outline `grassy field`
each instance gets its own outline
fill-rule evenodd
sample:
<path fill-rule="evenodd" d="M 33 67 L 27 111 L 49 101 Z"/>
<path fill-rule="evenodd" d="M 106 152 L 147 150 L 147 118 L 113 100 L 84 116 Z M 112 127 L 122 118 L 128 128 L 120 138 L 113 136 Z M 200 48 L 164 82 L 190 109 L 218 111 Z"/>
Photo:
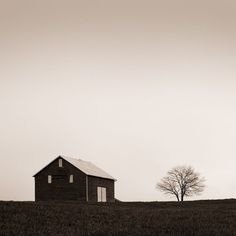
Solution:
<path fill-rule="evenodd" d="M 92 236 L 106 235 L 110 236 L 115 235 L 119 236 L 128 235 L 142 236 L 155 235 L 159 235 L 176 236 L 181 235 L 188 236 L 195 235 L 209 236 L 207 235 L 218 236 L 228 235 L 231 236 L 236 235 L 236 200 L 214 200 L 210 201 L 197 201 L 180 203 L 174 202 L 149 202 L 145 203 L 139 202 L 126 203 L 122 202 L 110 204 L 106 203 L 102 204 L 86 204 L 71 202 L 58 203 L 42 202 L 35 203 L 33 202 L 8 202 L 0 201 L 0 235 L 20 236 L 35 235 L 41 235 L 45 236 L 49 235 L 58 236 L 76 235 L 81 236 L 85 235 Z"/>

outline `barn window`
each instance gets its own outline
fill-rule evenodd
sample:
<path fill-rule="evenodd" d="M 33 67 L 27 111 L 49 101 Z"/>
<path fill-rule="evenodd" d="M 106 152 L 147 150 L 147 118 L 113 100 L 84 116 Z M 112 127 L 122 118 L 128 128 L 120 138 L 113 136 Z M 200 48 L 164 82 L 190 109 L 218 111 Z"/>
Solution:
<path fill-rule="evenodd" d="M 48 183 L 50 183 L 51 185 L 52 181 L 52 176 L 50 175 L 48 175 Z"/>
<path fill-rule="evenodd" d="M 62 160 L 63 159 L 59 159 L 59 167 L 63 167 Z"/>
<path fill-rule="evenodd" d="M 97 187 L 97 201 L 100 202 L 106 202 L 107 201 L 106 192 L 106 188 L 102 187 Z"/>
<path fill-rule="evenodd" d="M 70 175 L 69 179 L 69 183 L 73 183 L 74 181 L 73 175 Z"/>

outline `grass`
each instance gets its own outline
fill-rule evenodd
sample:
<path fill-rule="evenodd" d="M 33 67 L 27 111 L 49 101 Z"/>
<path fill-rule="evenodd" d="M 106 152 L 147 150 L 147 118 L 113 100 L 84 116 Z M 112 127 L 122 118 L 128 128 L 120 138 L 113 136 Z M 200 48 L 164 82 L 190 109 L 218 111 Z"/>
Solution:
<path fill-rule="evenodd" d="M 196 201 L 179 203 L 175 202 L 134 202 L 126 203 L 126 202 L 95 204 L 86 204 L 74 202 L 8 202 L 0 201 L 0 235 L 21 236 L 33 235 L 54 236 L 106 236 L 127 236 L 131 235 L 138 236 L 148 236 L 152 235 L 169 236 L 189 236 L 193 235 L 196 236 L 200 235 L 205 236 L 224 236 L 222 235 L 236 236 L 236 200 L 210 200 L 206 201 Z"/>

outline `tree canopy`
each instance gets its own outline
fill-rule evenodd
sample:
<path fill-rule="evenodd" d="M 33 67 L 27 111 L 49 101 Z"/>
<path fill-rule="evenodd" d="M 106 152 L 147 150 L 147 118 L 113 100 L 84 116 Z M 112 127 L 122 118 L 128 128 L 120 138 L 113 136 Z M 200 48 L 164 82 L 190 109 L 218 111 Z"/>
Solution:
<path fill-rule="evenodd" d="M 196 172 L 195 171 L 192 166 L 177 166 L 168 171 L 166 176 L 161 179 L 161 181 L 157 183 L 156 188 L 168 195 L 174 195 L 177 199 L 177 201 L 184 201 L 184 197 L 189 197 L 195 195 L 197 195 L 203 192 L 205 188 L 205 178 L 200 176 L 200 174 Z"/>

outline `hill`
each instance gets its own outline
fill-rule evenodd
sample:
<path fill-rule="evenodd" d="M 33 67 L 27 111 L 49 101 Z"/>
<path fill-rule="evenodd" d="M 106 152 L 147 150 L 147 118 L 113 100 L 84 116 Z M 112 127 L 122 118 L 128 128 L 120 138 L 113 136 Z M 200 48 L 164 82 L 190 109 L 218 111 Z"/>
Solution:
<path fill-rule="evenodd" d="M 189 201 L 181 203 L 173 202 L 124 202 L 97 204 L 86 204 L 74 202 L 8 202 L 0 201 L 0 235 L 23 236 L 32 235 L 75 236 L 96 236 L 103 235 L 116 236 L 128 235 L 143 236 L 155 235 L 168 236 L 183 236 L 200 235 L 205 236 L 212 235 L 216 236 L 229 235 L 231 236 L 236 235 L 236 200 L 230 200 Z"/>

